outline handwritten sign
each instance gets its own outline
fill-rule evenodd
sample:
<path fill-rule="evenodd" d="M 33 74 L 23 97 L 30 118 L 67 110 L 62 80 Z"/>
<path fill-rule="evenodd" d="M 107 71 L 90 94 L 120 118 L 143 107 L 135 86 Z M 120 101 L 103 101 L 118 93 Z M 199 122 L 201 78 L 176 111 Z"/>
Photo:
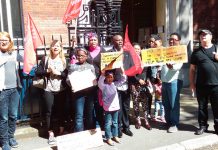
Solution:
<path fill-rule="evenodd" d="M 70 81 L 71 87 L 73 92 L 75 92 L 85 89 L 89 87 L 91 87 L 95 85 L 97 85 L 96 77 L 94 73 L 90 70 L 92 69 L 88 69 L 83 71 L 78 72 L 80 71 L 75 71 L 68 75 L 68 77 Z"/>
<path fill-rule="evenodd" d="M 122 65 L 122 53 L 120 52 L 108 52 L 106 53 L 101 53 L 101 70 L 105 69 L 106 67 L 106 70 L 117 68 L 120 68 Z"/>
<path fill-rule="evenodd" d="M 57 139 L 57 144 L 58 150 L 84 150 L 96 147 L 102 146 L 103 144 L 102 134 L 100 128 L 95 128 L 97 129 L 88 130 L 80 132 L 69 134 L 61 136 L 59 136 L 55 139 Z"/>
<path fill-rule="evenodd" d="M 187 46 L 185 45 L 182 45 L 178 46 L 165 47 L 157 48 L 152 48 L 144 50 L 141 51 L 143 65 L 146 66 L 151 66 L 164 64 L 169 63 L 184 63 L 188 62 L 187 50 Z"/>

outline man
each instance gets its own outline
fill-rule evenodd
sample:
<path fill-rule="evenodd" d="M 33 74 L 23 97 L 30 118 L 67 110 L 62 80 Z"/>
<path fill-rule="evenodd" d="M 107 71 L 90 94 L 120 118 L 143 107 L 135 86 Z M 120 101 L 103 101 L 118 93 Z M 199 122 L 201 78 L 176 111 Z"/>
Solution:
<path fill-rule="evenodd" d="M 165 111 L 165 117 L 166 123 L 168 130 L 167 129 L 168 133 L 178 132 L 178 128 L 180 113 L 180 92 L 182 87 L 182 83 L 183 83 L 182 79 L 180 78 L 181 70 L 183 64 L 181 63 L 173 64 L 169 63 L 167 64 L 162 66 L 161 70 L 162 90 L 162 95 L 163 103 Z M 169 42 L 169 46 L 176 46 L 180 45 L 181 37 L 178 33 L 172 33 L 170 36 Z"/>
<path fill-rule="evenodd" d="M 190 84 L 190 88 L 193 93 L 196 89 L 196 93 L 198 104 L 198 117 L 199 129 L 197 129 L 196 134 L 199 135 L 203 134 L 207 130 L 209 125 L 207 124 L 208 118 L 208 100 L 210 100 L 211 105 L 214 117 L 214 124 L 215 133 L 218 134 L 218 102 L 217 104 L 218 96 L 218 68 L 217 70 L 218 64 L 218 56 L 216 46 L 212 44 L 212 34 L 209 30 L 206 29 L 200 30 L 199 34 L 200 42 L 201 46 L 191 54 L 191 63 L 189 73 Z M 196 84 L 195 82 L 195 78 L 197 75 Z"/>
<path fill-rule="evenodd" d="M 19 146 L 14 136 L 14 135 L 16 128 L 17 115 L 19 103 L 19 98 L 20 96 L 17 89 L 22 87 L 21 86 L 20 79 L 18 75 L 17 65 L 16 65 L 18 60 L 21 61 L 24 59 L 19 55 L 18 55 L 14 48 L 14 44 L 12 39 L 9 33 L 5 32 L 0 32 L 0 86 L 0 145 L 2 149 L 3 150 L 11 150 L 11 146 L 12 148 L 16 148 Z"/>
<path fill-rule="evenodd" d="M 130 100 L 130 93 L 128 89 L 128 82 L 125 83 L 117 88 L 118 90 L 119 99 L 120 103 L 120 107 L 118 124 L 119 124 L 118 136 L 121 137 L 122 137 L 122 132 L 129 136 L 133 136 L 133 134 L 130 130 L 129 123 L 129 118 Z M 125 70 L 128 69 L 129 65 L 130 67 L 132 63 L 133 65 L 133 61 L 129 53 L 125 51 L 123 51 L 123 39 L 121 35 L 114 35 L 112 39 L 113 47 L 110 51 L 109 49 L 110 52 L 114 52 L 118 51 L 123 52 L 123 66 Z M 119 77 L 119 73 L 118 76 L 116 77 Z"/>

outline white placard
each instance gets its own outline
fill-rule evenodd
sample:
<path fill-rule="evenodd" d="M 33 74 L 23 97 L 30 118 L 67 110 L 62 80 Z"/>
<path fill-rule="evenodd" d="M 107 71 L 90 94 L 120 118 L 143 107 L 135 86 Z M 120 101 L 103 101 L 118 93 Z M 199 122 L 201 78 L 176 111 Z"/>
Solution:
<path fill-rule="evenodd" d="M 59 136 L 55 139 L 57 139 L 57 144 L 58 150 L 85 150 L 91 148 L 102 146 L 103 144 L 102 134 L 100 128 L 95 128 L 97 129 L 88 130 L 80 132 L 69 134 L 61 136 Z"/>
<path fill-rule="evenodd" d="M 97 85 L 96 77 L 92 71 L 90 70 L 92 69 L 86 69 L 88 70 L 80 71 L 75 71 L 68 75 L 68 79 L 69 78 L 73 93 L 74 92 L 75 92 L 85 89 L 89 87 L 91 87 L 95 85 Z"/>

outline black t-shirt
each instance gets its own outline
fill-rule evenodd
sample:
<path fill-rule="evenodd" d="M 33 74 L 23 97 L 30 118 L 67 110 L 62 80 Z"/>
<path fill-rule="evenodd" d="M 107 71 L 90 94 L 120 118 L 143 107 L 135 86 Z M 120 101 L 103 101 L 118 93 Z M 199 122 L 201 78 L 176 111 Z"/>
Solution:
<path fill-rule="evenodd" d="M 197 86 L 212 85 L 218 85 L 218 61 L 215 60 L 213 52 L 217 51 L 216 50 L 215 46 L 211 46 L 213 47 L 206 49 L 202 47 L 194 51 L 193 52 L 191 56 L 191 64 L 196 65 L 197 69 L 197 79 L 196 84 Z"/>

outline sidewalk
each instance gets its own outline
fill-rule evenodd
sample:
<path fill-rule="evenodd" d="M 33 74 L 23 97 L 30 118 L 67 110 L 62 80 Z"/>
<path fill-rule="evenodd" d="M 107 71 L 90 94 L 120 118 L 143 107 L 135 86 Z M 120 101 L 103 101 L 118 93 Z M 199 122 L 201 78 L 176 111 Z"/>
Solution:
<path fill-rule="evenodd" d="M 181 96 L 181 113 L 179 131 L 175 133 L 168 133 L 164 130 L 160 129 L 160 124 L 152 122 L 153 129 L 150 131 L 142 127 L 139 129 L 135 129 L 132 121 L 130 128 L 134 135 L 131 137 L 124 135 L 121 139 L 121 144 L 115 144 L 115 146 L 109 146 L 105 143 L 102 147 L 93 148 L 93 150 L 140 150 L 142 149 L 147 150 L 151 149 L 156 150 L 177 150 L 194 149 L 215 144 L 218 144 L 218 136 L 213 133 L 213 121 L 210 106 L 209 108 L 210 112 L 209 117 L 209 133 L 205 133 L 202 135 L 195 135 L 194 133 L 198 126 L 197 119 L 197 103 L 196 99 L 191 97 L 188 89 L 183 89 Z M 27 136 L 27 138 L 22 138 L 22 136 L 19 136 L 18 139 L 20 146 L 17 150 L 48 150 L 55 149 L 55 147 L 51 148 L 47 143 L 47 139 L 34 135 L 35 129 L 23 129 L 22 133 L 28 130 L 33 131 L 32 136 Z M 16 136 L 21 130 L 21 129 L 17 129 Z M 132 115 L 129 117 L 133 117 Z"/>

